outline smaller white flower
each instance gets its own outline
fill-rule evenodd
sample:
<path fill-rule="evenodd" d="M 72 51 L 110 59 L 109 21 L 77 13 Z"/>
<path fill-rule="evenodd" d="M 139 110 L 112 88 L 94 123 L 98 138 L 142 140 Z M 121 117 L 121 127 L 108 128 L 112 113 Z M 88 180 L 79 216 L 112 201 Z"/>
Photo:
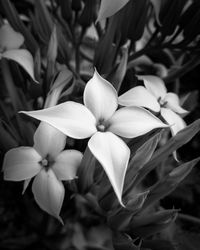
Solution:
<path fill-rule="evenodd" d="M 20 147 L 9 150 L 6 154 L 4 160 L 3 165 L 4 179 L 10 181 L 24 181 L 24 192 L 27 187 L 32 177 L 34 177 L 32 186 L 32 190 L 34 197 L 40 208 L 58 219 L 63 224 L 61 217 L 59 216 L 63 201 L 65 192 L 64 186 L 61 181 L 64 180 L 71 180 L 75 178 L 78 166 L 79 166 L 82 159 L 82 153 L 76 150 L 67 150 L 61 151 L 64 149 L 66 141 L 66 136 L 62 133 L 50 125 L 44 122 L 41 122 L 34 135 L 34 147 Z"/>
<path fill-rule="evenodd" d="M 125 106 L 137 106 L 147 108 L 155 112 L 160 112 L 161 115 L 170 126 L 171 132 L 173 136 L 175 135 L 186 126 L 186 124 L 180 115 L 189 112 L 180 106 L 179 98 L 176 93 L 168 92 L 162 79 L 156 76 L 147 75 L 145 76 L 138 76 L 139 79 L 144 81 L 145 87 L 141 86 L 134 87 L 120 96 L 118 100 L 120 105 Z"/>
<path fill-rule="evenodd" d="M 16 62 L 21 66 L 23 67 L 25 71 L 29 74 L 34 81 L 37 82 L 34 77 L 34 65 L 33 58 L 29 51 L 25 49 L 20 49 L 21 45 L 24 43 L 24 39 L 23 35 L 17 32 L 8 24 L 5 24 L 0 27 L 0 59 L 4 58 L 15 61 Z"/>

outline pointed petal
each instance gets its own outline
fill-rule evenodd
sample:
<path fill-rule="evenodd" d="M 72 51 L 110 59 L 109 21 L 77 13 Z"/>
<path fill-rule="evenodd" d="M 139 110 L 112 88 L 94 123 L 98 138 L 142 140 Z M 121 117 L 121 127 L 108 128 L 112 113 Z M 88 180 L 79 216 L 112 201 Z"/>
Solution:
<path fill-rule="evenodd" d="M 13 50 L 4 51 L 6 52 L 2 53 L 2 57 L 12 60 L 16 62 L 21 66 L 23 67 L 23 68 L 30 76 L 36 83 L 37 81 L 34 76 L 34 63 L 33 58 L 29 51 L 24 49 L 11 49 Z"/>
<path fill-rule="evenodd" d="M 63 133 L 73 138 L 80 139 L 87 138 L 91 136 L 92 134 L 96 132 L 96 120 L 94 116 L 92 114 L 84 105 L 70 101 L 55 106 L 50 108 L 36 111 L 25 112 L 25 111 L 21 112 L 39 120 L 46 122 L 59 130 Z"/>
<path fill-rule="evenodd" d="M 187 110 L 183 109 L 180 105 L 180 101 L 178 95 L 174 93 L 168 92 L 165 97 L 164 100 L 164 102 L 167 102 L 166 107 L 179 114 L 183 114 L 188 112 Z"/>
<path fill-rule="evenodd" d="M 137 86 L 124 93 L 123 95 L 119 96 L 118 101 L 119 104 L 125 106 L 134 106 L 143 107 L 147 108 L 156 112 L 159 112 L 160 110 L 160 106 L 155 97 L 155 96 L 150 93 L 147 89 L 142 86 Z"/>
<path fill-rule="evenodd" d="M 127 165 L 129 160 L 130 155 L 130 151 L 126 144 L 118 137 L 113 134 L 109 132 L 101 133 L 102 132 L 97 132 L 96 134 L 92 136 L 88 143 L 89 148 L 96 159 L 100 162 L 106 173 L 109 179 L 118 199 L 121 205 L 123 205 L 122 202 L 122 194 L 125 174 L 127 169 Z"/>
<path fill-rule="evenodd" d="M 56 177 L 54 173 L 50 168 L 48 171 L 42 170 L 35 178 L 33 182 L 32 189 L 33 194 L 36 201 L 40 207 L 42 209 L 62 222 L 62 220 L 59 216 L 63 201 L 64 197 L 65 191 L 63 184 Z"/>
<path fill-rule="evenodd" d="M 30 179 L 26 179 L 24 182 L 23 188 L 22 195 L 24 194 L 31 180 L 31 177 Z"/>
<path fill-rule="evenodd" d="M 85 88 L 84 93 L 84 103 L 86 107 L 90 110 L 96 118 L 97 120 L 102 119 L 102 120 L 106 120 L 112 116 L 116 110 L 118 105 L 117 100 L 117 93 L 113 86 L 107 81 L 99 75 L 97 71 L 95 70 L 93 77 L 89 80 Z"/>
<path fill-rule="evenodd" d="M 48 155 L 50 155 L 53 160 L 64 148 L 66 143 L 66 135 L 65 135 L 61 132 L 47 123 L 45 122 L 41 122 L 38 127 L 34 135 L 34 148 L 38 151 L 40 155 L 44 158 Z"/>
<path fill-rule="evenodd" d="M 7 50 L 14 49 L 18 49 L 24 42 L 24 37 L 20 33 L 15 31 L 9 24 L 4 24 L 0 29 L 0 49 Z"/>
<path fill-rule="evenodd" d="M 81 161 L 83 156 L 82 153 L 76 150 L 65 150 L 58 155 L 52 168 L 56 176 L 59 180 L 70 180 L 75 178 L 76 176 L 77 170 L 80 165 Z"/>
<path fill-rule="evenodd" d="M 127 138 L 132 138 L 143 135 L 152 130 L 156 128 L 160 128 L 169 127 L 165 124 L 150 112 L 142 108 L 138 107 L 125 107 L 116 111 L 112 118 L 109 121 L 110 126 L 108 127 L 108 131 L 110 131 L 120 136 Z"/>
<path fill-rule="evenodd" d="M 171 110 L 166 108 L 161 108 L 161 114 L 162 116 L 170 126 L 170 129 L 173 136 L 175 135 L 181 130 L 186 127 L 186 123 L 185 122 L 181 117 L 182 116 L 180 116 Z"/>
<path fill-rule="evenodd" d="M 42 158 L 41 157 L 34 148 L 28 147 L 20 147 L 9 150 L 5 155 L 3 164 L 4 180 L 19 181 L 25 180 L 31 178 L 37 174 L 41 169 L 41 165 L 38 163 L 40 162 Z"/>
<path fill-rule="evenodd" d="M 164 81 L 160 78 L 156 76 L 150 75 L 141 75 L 137 78 L 144 81 L 144 84 L 148 91 L 150 91 L 157 99 L 161 97 L 162 100 L 165 96 L 167 92 Z"/>

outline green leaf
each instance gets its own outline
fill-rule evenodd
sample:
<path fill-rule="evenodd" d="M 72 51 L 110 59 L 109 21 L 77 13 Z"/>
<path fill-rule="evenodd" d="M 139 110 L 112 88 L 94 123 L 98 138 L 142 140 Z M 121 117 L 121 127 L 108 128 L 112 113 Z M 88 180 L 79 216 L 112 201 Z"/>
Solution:
<path fill-rule="evenodd" d="M 109 17 L 113 15 L 126 5 L 129 1 L 130 0 L 101 0 L 100 8 L 99 11 L 97 19 L 97 22 L 101 20 Z"/>
<path fill-rule="evenodd" d="M 141 209 L 146 209 L 147 207 L 152 205 L 156 202 L 170 193 L 176 188 L 179 184 L 191 171 L 195 165 L 199 162 L 200 158 L 200 157 L 197 158 L 191 161 L 185 163 L 179 166 L 172 170 L 169 174 L 159 181 L 154 185 L 150 188 L 150 191 L 148 196 L 144 203 L 143 208 Z"/>
<path fill-rule="evenodd" d="M 135 185 L 136 185 L 142 181 L 148 173 L 154 169 L 162 162 L 171 154 L 179 148 L 188 142 L 199 132 L 200 128 L 200 119 L 198 119 L 188 126 L 176 134 L 176 136 L 172 137 L 166 144 L 157 150 L 154 154 L 152 158 L 139 172 L 137 177 L 135 181 Z"/>

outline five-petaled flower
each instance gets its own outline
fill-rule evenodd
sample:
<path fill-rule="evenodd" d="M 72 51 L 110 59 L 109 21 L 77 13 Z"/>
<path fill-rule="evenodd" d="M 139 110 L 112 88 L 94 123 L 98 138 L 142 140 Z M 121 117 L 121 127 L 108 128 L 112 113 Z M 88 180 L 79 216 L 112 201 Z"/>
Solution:
<path fill-rule="evenodd" d="M 36 111 L 24 112 L 23 113 L 40 120 L 48 123 L 56 128 L 68 136 L 77 139 L 87 138 L 91 137 L 88 143 L 88 147 L 97 160 L 101 163 L 109 179 L 119 201 L 123 205 L 121 197 L 122 193 L 125 175 L 130 155 L 130 151 L 128 147 L 120 137 L 133 138 L 145 134 L 153 129 L 167 127 L 167 125 L 162 122 L 150 112 L 142 108 L 136 107 L 125 107 L 117 110 L 118 106 L 118 98 L 117 93 L 113 86 L 96 72 L 86 85 L 83 98 L 85 105 L 71 101 L 66 102 L 50 108 Z"/>
<path fill-rule="evenodd" d="M 180 115 L 189 112 L 180 106 L 179 98 L 176 93 L 168 92 L 162 79 L 156 76 L 146 75 L 148 76 L 138 76 L 139 79 L 144 81 L 145 87 L 141 86 L 134 87 L 120 96 L 119 97 L 119 104 L 123 106 L 137 106 L 147 108 L 155 112 L 160 112 L 161 115 L 170 126 L 171 131 L 172 135 L 174 135 L 186 126 L 185 122 Z"/>
<path fill-rule="evenodd" d="M 62 224 L 62 220 L 59 216 L 64 197 L 65 190 L 61 180 L 71 180 L 76 177 L 76 173 L 82 159 L 82 153 L 76 150 L 63 150 L 66 142 L 66 136 L 62 133 L 50 125 L 44 122 L 41 122 L 34 135 L 34 147 L 20 147 L 9 150 L 6 154 L 3 163 L 4 179 L 11 181 L 20 181 L 25 180 L 24 185 L 24 192 L 33 177 L 32 191 L 35 199 L 38 204 L 42 209 L 58 219 Z"/>
<path fill-rule="evenodd" d="M 4 58 L 12 60 L 16 62 L 21 66 L 23 67 L 26 72 L 30 75 L 35 82 L 37 82 L 34 77 L 34 64 L 32 56 L 28 50 L 20 48 L 24 42 L 24 38 L 21 33 L 16 32 L 9 24 L 5 24 L 0 27 L 0 59 Z"/>

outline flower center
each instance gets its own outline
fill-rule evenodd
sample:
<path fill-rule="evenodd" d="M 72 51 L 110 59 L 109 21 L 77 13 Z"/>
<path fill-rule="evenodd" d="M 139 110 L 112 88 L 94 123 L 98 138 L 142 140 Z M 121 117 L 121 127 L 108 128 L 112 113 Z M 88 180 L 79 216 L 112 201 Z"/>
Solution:
<path fill-rule="evenodd" d="M 104 124 L 98 124 L 97 126 L 97 130 L 101 132 L 104 132 L 106 127 L 105 126 Z"/>
<path fill-rule="evenodd" d="M 166 107 L 167 103 L 167 101 L 162 100 L 160 96 L 158 99 L 158 101 L 161 107 Z"/>
<path fill-rule="evenodd" d="M 52 161 L 48 155 L 46 157 L 39 162 L 43 168 L 44 168 L 47 172 L 48 170 L 51 166 L 53 163 L 53 159 Z"/>
<path fill-rule="evenodd" d="M 96 126 L 97 130 L 101 132 L 105 132 L 108 127 L 108 123 L 103 119 L 100 119 L 97 124 Z"/>

